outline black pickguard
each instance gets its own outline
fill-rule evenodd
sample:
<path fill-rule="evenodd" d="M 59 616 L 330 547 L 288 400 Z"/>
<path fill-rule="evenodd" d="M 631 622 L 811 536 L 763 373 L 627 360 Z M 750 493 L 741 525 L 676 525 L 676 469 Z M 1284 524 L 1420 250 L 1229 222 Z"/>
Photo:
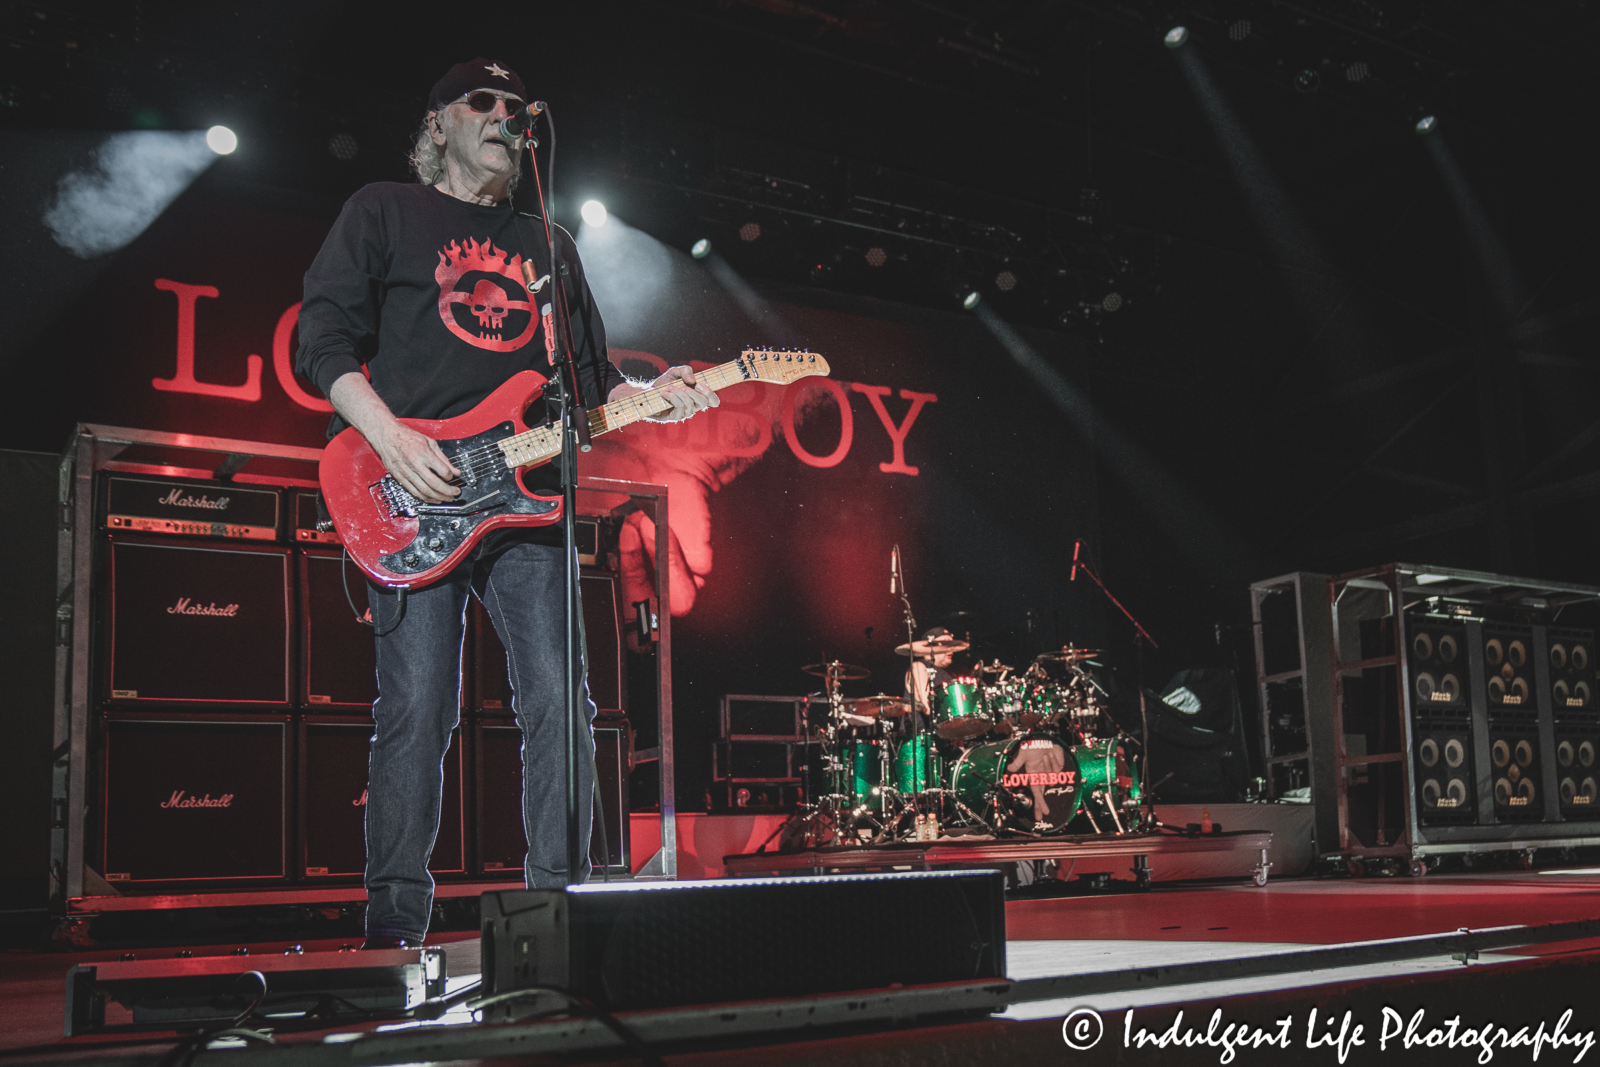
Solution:
<path fill-rule="evenodd" d="M 464 543 L 488 519 L 508 515 L 547 515 L 561 506 L 559 500 L 543 502 L 530 499 L 518 485 L 517 470 L 507 467 L 497 443 L 517 432 L 509 420 L 478 436 L 437 442 L 445 454 L 462 473 L 457 500 L 445 505 L 429 505 L 411 496 L 389 476 L 372 488 L 380 507 L 392 515 L 415 515 L 419 531 L 409 546 L 379 558 L 386 570 L 398 575 L 418 574 L 438 565 Z"/>

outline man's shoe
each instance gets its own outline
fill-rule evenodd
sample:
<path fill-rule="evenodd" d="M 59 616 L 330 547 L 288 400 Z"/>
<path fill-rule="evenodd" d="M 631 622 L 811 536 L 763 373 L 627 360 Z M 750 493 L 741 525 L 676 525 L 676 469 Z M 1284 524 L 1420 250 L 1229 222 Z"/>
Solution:
<path fill-rule="evenodd" d="M 420 943 L 404 938 L 384 935 L 375 935 L 366 937 L 361 946 L 361 950 L 386 949 L 400 949 L 420 947 Z"/>

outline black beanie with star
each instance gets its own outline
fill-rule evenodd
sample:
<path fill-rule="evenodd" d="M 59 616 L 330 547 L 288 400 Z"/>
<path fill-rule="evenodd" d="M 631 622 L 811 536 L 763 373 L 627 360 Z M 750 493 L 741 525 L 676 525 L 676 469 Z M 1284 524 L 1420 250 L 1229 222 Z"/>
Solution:
<path fill-rule="evenodd" d="M 429 110 L 440 110 L 465 94 L 480 89 L 493 89 L 512 94 L 526 102 L 528 98 L 521 78 L 510 68 L 482 56 L 469 61 L 456 64 L 434 85 L 429 98 Z"/>

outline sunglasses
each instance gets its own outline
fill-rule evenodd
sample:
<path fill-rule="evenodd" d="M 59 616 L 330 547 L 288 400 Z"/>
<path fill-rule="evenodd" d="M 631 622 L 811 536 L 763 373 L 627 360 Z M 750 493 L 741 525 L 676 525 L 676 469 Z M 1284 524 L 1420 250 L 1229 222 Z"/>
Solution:
<path fill-rule="evenodd" d="M 508 115 L 525 106 L 522 100 L 512 96 L 500 97 L 486 90 L 479 90 L 464 95 L 464 100 L 473 111 L 480 113 L 488 113 L 493 111 L 497 103 L 504 101 Z"/>

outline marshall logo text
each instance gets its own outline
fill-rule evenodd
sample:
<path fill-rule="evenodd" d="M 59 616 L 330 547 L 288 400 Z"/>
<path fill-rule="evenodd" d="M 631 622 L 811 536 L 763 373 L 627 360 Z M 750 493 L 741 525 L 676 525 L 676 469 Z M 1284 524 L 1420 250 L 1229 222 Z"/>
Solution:
<path fill-rule="evenodd" d="M 174 487 L 156 502 L 161 505 L 223 511 L 229 507 L 230 497 L 221 496 L 213 500 L 203 494 L 197 498 L 179 488 Z"/>
<path fill-rule="evenodd" d="M 207 605 L 203 605 L 192 603 L 191 598 L 183 597 L 178 599 L 175 605 L 167 608 L 166 613 L 173 614 L 236 617 L 240 605 L 235 603 L 220 607 L 213 602 Z"/>
<path fill-rule="evenodd" d="M 208 793 L 202 797 L 195 797 L 191 795 L 186 795 L 184 790 L 173 790 L 169 799 L 160 803 L 160 807 L 164 809 L 191 808 L 230 808 L 235 794 L 224 794 L 217 798 L 211 798 Z"/>

